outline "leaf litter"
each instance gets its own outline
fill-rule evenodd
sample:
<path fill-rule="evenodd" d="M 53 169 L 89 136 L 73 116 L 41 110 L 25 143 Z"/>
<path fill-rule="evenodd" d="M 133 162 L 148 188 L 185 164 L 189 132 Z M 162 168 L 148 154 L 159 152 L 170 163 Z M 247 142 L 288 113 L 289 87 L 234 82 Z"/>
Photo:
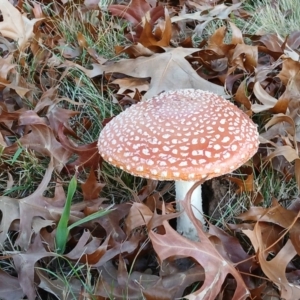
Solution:
<path fill-rule="evenodd" d="M 220 1 L 184 1 L 184 8 L 145 0 L 134 0 L 127 4 L 111 4 L 107 12 L 100 9 L 97 1 L 81 1 L 75 8 L 69 0 L 52 4 L 53 14 L 46 9 L 50 1 L 31 2 L 24 6 L 22 1 L 17 1 L 15 6 L 6 0 L 0 2 L 2 17 L 0 24 L 0 85 L 1 89 L 0 110 L 0 178 L 4 185 L 0 192 L 0 246 L 2 254 L 0 262 L 0 298 L 9 300 L 25 297 L 34 299 L 46 292 L 59 299 L 91 299 L 173 299 L 177 298 L 196 299 L 296 299 L 300 297 L 299 272 L 299 207 L 297 199 L 289 206 L 283 204 L 283 200 L 274 198 L 270 207 L 261 206 L 266 197 L 260 191 L 255 180 L 262 168 L 268 168 L 282 176 L 283 181 L 295 180 L 300 188 L 299 125 L 299 32 L 294 32 L 284 40 L 275 34 L 246 35 L 235 24 L 236 17 L 246 21 L 250 17 L 238 0 L 226 5 Z M 99 92 L 121 109 L 167 90 L 181 88 L 200 88 L 224 95 L 258 122 L 261 135 L 261 148 L 243 177 L 227 177 L 237 186 L 236 194 L 249 194 L 252 202 L 243 213 L 236 217 L 237 223 L 224 223 L 222 229 L 211 224 L 208 233 L 204 231 L 191 212 L 188 195 L 183 204 L 198 231 L 200 242 L 190 241 L 176 232 L 172 222 L 178 215 L 174 209 L 172 193 L 166 194 L 172 188 L 168 185 L 160 190 L 156 182 L 150 180 L 125 202 L 117 200 L 110 214 L 73 228 L 68 237 L 65 253 L 60 258 L 56 251 L 55 232 L 66 200 L 65 185 L 77 169 L 81 180 L 70 212 L 69 225 L 79 220 L 109 206 L 111 201 L 101 196 L 107 184 L 103 175 L 103 163 L 96 146 L 99 131 L 117 112 L 112 110 L 107 114 L 99 108 L 95 109 L 100 126 L 86 111 L 87 103 L 62 88 L 64 80 L 69 80 L 78 88 L 87 87 L 82 78 L 83 73 Z M 112 60 L 99 53 L 96 46 L 99 17 L 107 13 L 119 20 L 125 29 L 127 42 L 115 46 L 115 56 Z M 18 169 L 23 169 L 30 154 L 35 167 L 26 171 L 33 178 L 40 164 L 42 180 L 24 193 L 18 192 Z M 81 30 L 72 41 L 55 27 L 56 22 L 70 16 L 83 24 Z M 68 262 L 72 275 L 66 288 L 63 273 L 53 276 L 51 267 L 62 259 Z M 206 30 L 215 20 L 222 20 L 223 24 L 208 36 Z M 74 269 L 78 264 L 86 278 L 83 282 Z M 88 143 L 84 138 L 96 128 L 97 134 Z M 203 38 L 198 44 L 193 39 L 201 34 Z"/>

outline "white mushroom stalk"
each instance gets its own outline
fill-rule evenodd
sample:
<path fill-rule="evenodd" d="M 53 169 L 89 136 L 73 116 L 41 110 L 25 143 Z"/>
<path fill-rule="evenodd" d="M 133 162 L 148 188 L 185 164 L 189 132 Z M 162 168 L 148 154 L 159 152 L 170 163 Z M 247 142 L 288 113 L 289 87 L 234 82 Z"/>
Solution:
<path fill-rule="evenodd" d="M 176 199 L 179 203 L 184 199 L 187 192 L 194 183 L 205 178 L 210 179 L 231 172 L 239 167 L 253 156 L 256 152 L 259 145 L 257 127 L 247 115 L 230 102 L 218 95 L 200 90 L 187 89 L 167 92 L 132 106 L 110 121 L 101 132 L 98 143 L 99 151 L 104 160 L 117 167 L 137 176 L 159 180 L 176 180 Z M 178 218 L 178 230 L 191 239 L 197 239 L 196 230 L 192 229 L 193 225 L 184 212 Z M 204 223 L 200 186 L 199 190 L 193 192 L 192 199 L 193 211 L 200 222 Z"/>
<path fill-rule="evenodd" d="M 177 231 L 181 233 L 186 237 L 193 240 L 197 240 L 197 231 L 195 227 L 185 212 L 184 212 L 177 218 Z M 202 196 L 201 185 L 199 185 L 193 192 L 191 196 L 191 204 L 193 213 L 196 218 L 203 224 L 205 224 L 205 219 L 203 213 Z M 180 206 L 180 202 L 184 199 L 186 195 L 192 187 L 196 182 L 190 181 L 192 182 L 186 181 L 175 181 L 176 200 L 178 204 L 177 207 L 179 211 L 183 210 L 181 204 Z"/>

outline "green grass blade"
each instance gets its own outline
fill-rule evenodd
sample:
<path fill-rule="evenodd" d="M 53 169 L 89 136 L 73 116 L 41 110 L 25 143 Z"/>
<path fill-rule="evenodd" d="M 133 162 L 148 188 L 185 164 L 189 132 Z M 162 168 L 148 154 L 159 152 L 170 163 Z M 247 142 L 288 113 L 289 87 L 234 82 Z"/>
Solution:
<path fill-rule="evenodd" d="M 77 185 L 77 180 L 75 176 L 74 175 L 69 184 L 68 189 L 66 201 L 62 215 L 57 226 L 55 238 L 56 243 L 57 251 L 59 254 L 63 254 L 65 250 L 67 240 L 70 229 L 69 230 L 68 225 L 70 214 L 71 204 Z"/>
<path fill-rule="evenodd" d="M 9 164 L 13 165 L 17 160 L 23 150 L 23 148 L 19 147 L 15 153 L 12 159 L 10 160 L 12 161 L 8 161 L 9 163 Z"/>
<path fill-rule="evenodd" d="M 82 224 L 90 221 L 97 218 L 104 216 L 108 214 L 112 211 L 115 210 L 110 208 L 114 205 L 111 205 L 104 210 L 98 211 L 76 222 L 70 225 L 68 228 L 70 230 Z"/>

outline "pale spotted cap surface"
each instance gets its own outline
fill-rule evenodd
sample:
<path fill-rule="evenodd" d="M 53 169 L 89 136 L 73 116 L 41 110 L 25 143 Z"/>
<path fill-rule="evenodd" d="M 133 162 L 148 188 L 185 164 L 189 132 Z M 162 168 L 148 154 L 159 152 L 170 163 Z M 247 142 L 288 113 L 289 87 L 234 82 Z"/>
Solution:
<path fill-rule="evenodd" d="M 201 90 L 186 89 L 166 92 L 150 99 L 132 106 L 111 120 L 101 132 L 98 143 L 99 152 L 105 161 L 136 176 L 162 180 L 177 180 L 194 181 L 204 178 L 208 179 L 228 173 L 236 169 L 246 162 L 256 153 L 259 144 L 257 127 L 247 115 L 234 105 L 220 96 Z"/>

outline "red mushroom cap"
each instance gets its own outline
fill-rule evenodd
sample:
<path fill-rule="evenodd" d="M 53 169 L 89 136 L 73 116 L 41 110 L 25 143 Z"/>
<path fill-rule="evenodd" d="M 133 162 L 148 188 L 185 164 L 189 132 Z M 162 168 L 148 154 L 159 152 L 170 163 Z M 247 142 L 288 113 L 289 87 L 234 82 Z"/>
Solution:
<path fill-rule="evenodd" d="M 189 89 L 166 92 L 150 99 L 132 106 L 111 120 L 101 132 L 98 143 L 99 151 L 104 160 L 136 176 L 162 180 L 176 180 L 195 181 L 207 177 L 207 179 L 228 173 L 236 169 L 247 161 L 256 153 L 259 144 L 257 127 L 246 114 L 230 102 L 222 97 L 206 91 Z"/>

